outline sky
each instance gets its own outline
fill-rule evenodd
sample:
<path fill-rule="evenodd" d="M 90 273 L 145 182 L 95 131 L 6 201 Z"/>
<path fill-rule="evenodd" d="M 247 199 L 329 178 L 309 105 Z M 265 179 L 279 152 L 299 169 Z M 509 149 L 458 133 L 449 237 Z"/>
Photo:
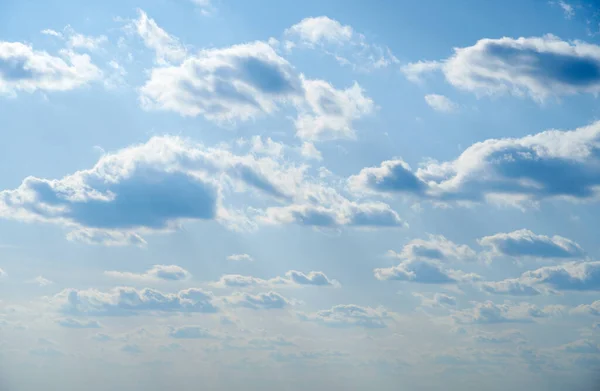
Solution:
<path fill-rule="evenodd" d="M 148 0 L 144 1 L 6 0 L 0 2 L 0 295 L 0 389 L 13 391 L 62 390 L 390 390 L 595 390 L 600 380 L 600 248 L 597 229 L 600 216 L 600 20 L 596 1 L 342 1 Z"/>

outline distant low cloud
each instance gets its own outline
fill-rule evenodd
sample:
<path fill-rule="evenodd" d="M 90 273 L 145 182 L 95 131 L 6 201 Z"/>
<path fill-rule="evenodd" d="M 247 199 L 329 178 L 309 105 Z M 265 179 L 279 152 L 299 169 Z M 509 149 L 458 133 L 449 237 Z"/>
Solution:
<path fill-rule="evenodd" d="M 96 328 L 100 328 L 101 324 L 94 320 L 80 320 L 72 318 L 66 318 L 62 319 L 58 319 L 57 322 L 60 326 L 67 328 L 82 329 Z"/>
<path fill-rule="evenodd" d="M 292 302 L 278 293 L 272 291 L 265 293 L 260 293 L 255 295 L 243 292 L 236 292 L 230 296 L 224 299 L 225 303 L 235 307 L 241 307 L 256 310 L 274 310 L 286 308 L 292 304 Z"/>
<path fill-rule="evenodd" d="M 363 307 L 352 304 L 347 305 L 337 305 L 328 310 L 324 310 L 313 313 L 298 313 L 298 316 L 301 320 L 314 322 L 331 327 L 352 327 L 375 328 L 387 328 L 386 322 L 392 319 L 391 314 L 383 308 L 377 308 Z"/>
<path fill-rule="evenodd" d="M 150 269 L 143 273 L 138 273 L 114 271 L 106 271 L 105 275 L 116 278 L 125 279 L 146 281 L 149 280 L 178 281 L 185 280 L 191 277 L 191 275 L 188 271 L 177 265 L 155 265 Z"/>
<path fill-rule="evenodd" d="M 560 314 L 564 309 L 559 306 L 549 306 L 541 308 L 531 304 L 522 302 L 517 304 L 513 303 L 496 304 L 490 301 L 475 303 L 473 308 L 464 310 L 455 311 L 452 316 L 457 323 L 493 324 L 500 323 L 528 323 L 535 322 L 536 319 L 544 318 Z"/>
<path fill-rule="evenodd" d="M 175 327 L 170 329 L 169 334 L 170 337 L 178 339 L 217 339 L 218 337 L 213 333 L 209 330 L 198 326 L 183 326 L 181 327 Z"/>
<path fill-rule="evenodd" d="M 524 282 L 531 285 L 536 284 L 544 284 L 554 289 L 561 291 L 600 291 L 600 262 L 595 261 L 593 262 L 573 262 L 565 263 L 560 265 L 543 267 L 535 270 L 525 272 L 519 279 Z"/>
<path fill-rule="evenodd" d="M 520 257 L 554 258 L 558 259 L 565 258 L 574 258 L 583 257 L 585 254 L 582 248 L 576 243 L 566 238 L 556 235 L 551 237 L 543 235 L 538 235 L 529 230 L 523 229 L 507 233 L 500 233 L 482 238 L 478 241 L 480 245 L 490 248 L 493 255 L 501 256 Z"/>
<path fill-rule="evenodd" d="M 524 283 L 517 278 L 512 279 L 508 279 L 496 282 L 484 282 L 480 285 L 483 291 L 488 293 L 497 295 L 520 296 L 534 296 L 538 295 L 542 293 L 539 289 Z"/>
<path fill-rule="evenodd" d="M 317 271 L 312 271 L 306 274 L 295 270 L 291 270 L 286 273 L 284 277 L 276 277 L 269 279 L 263 279 L 255 277 L 233 274 L 223 275 L 220 280 L 212 284 L 213 286 L 223 288 L 227 287 L 234 288 L 257 287 L 296 286 L 340 286 L 338 281 L 329 279 L 323 272 Z"/>
<path fill-rule="evenodd" d="M 93 64 L 89 55 L 76 53 L 70 50 L 61 50 L 58 56 L 54 56 L 44 51 L 37 51 L 25 43 L 0 41 L 0 95 L 15 95 L 20 92 L 32 93 L 38 91 L 47 92 L 72 90 L 86 85 L 102 77 L 102 72 L 97 66 Z"/>
<path fill-rule="evenodd" d="M 49 299 L 49 303 L 60 312 L 71 315 L 106 316 L 127 316 L 154 312 L 163 313 L 176 312 L 187 313 L 214 313 L 218 311 L 213 293 L 193 288 L 182 290 L 177 293 L 165 293 L 152 289 L 146 288 L 139 290 L 126 287 L 119 287 L 107 292 L 102 292 L 92 289 L 85 290 L 67 289 L 62 291 Z"/>
<path fill-rule="evenodd" d="M 421 306 L 426 307 L 434 308 L 441 307 L 451 307 L 456 305 L 457 301 L 456 297 L 452 296 L 442 293 L 436 293 L 429 297 L 429 296 L 419 293 L 414 292 L 413 295 L 421 300 Z"/>

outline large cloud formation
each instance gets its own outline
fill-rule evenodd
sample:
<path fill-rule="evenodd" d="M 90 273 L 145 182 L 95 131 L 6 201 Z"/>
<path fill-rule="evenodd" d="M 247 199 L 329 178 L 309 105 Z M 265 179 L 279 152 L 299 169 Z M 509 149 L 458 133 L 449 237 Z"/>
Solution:
<path fill-rule="evenodd" d="M 349 185 L 356 193 L 408 194 L 421 198 L 440 202 L 463 201 L 478 202 L 485 201 L 519 203 L 549 199 L 584 200 L 597 199 L 600 183 L 600 155 L 598 147 L 600 140 L 600 121 L 571 131 L 549 130 L 520 138 L 489 139 L 469 146 L 456 160 L 444 162 L 429 161 L 415 171 L 400 159 L 385 161 L 378 167 L 365 168 L 348 180 Z"/>
<path fill-rule="evenodd" d="M 234 228 L 256 223 L 249 221 L 253 218 L 264 223 L 275 224 L 298 222 L 305 225 L 400 226 L 404 224 L 397 214 L 387 204 L 352 202 L 321 182 L 305 176 L 306 166 L 298 166 L 279 157 L 261 156 L 254 154 L 237 155 L 225 148 L 204 146 L 178 137 L 154 137 L 144 144 L 132 146 L 103 156 L 93 168 L 76 172 L 61 179 L 26 178 L 17 189 L 0 191 L 0 216 L 25 221 L 42 221 L 65 225 L 76 230 L 68 238 L 88 243 L 144 245 L 145 241 L 135 232 L 159 231 L 168 230 L 185 220 L 216 220 Z M 254 208 L 254 218 L 226 208 L 223 204 L 225 194 L 250 192 L 264 198 L 268 202 L 287 206 L 272 206 L 263 211 Z M 330 220 L 324 221 L 314 217 L 325 214 Z"/>
<path fill-rule="evenodd" d="M 481 95 L 509 93 L 519 96 L 529 96 L 538 101 L 543 101 L 549 97 L 582 93 L 597 94 L 600 90 L 600 46 L 579 41 L 567 42 L 551 34 L 540 37 L 518 38 L 482 39 L 472 46 L 455 49 L 454 55 L 440 62 L 422 62 L 405 66 L 404 70 L 408 78 L 413 80 L 418 79 L 420 74 L 434 70 L 441 70 L 449 83 L 458 88 Z"/>
<path fill-rule="evenodd" d="M 102 74 L 101 70 L 92 63 L 88 54 L 79 54 L 69 50 L 62 50 L 59 57 L 51 55 L 44 51 L 36 51 L 31 46 L 18 42 L 12 42 L 0 41 L 0 94 L 13 95 L 20 91 L 32 93 L 39 90 L 44 92 L 55 91 L 66 91 L 80 87 L 100 78 Z"/>

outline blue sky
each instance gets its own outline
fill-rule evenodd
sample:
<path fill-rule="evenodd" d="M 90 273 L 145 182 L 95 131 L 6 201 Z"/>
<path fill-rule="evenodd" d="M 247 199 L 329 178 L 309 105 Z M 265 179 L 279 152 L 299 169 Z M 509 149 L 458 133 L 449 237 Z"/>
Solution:
<path fill-rule="evenodd" d="M 600 126 L 596 97 L 600 91 L 600 27 L 594 2 L 573 1 L 451 2 L 434 0 L 397 2 L 176 0 L 82 2 L 50 0 L 45 2 L 5 1 L 0 4 L 0 117 L 2 121 L 0 196 L 0 388 L 11 390 L 95 390 L 280 389 L 414 390 L 475 388 L 486 390 L 586 390 L 596 385 L 600 356 L 600 251 L 596 230 L 600 209 Z"/>

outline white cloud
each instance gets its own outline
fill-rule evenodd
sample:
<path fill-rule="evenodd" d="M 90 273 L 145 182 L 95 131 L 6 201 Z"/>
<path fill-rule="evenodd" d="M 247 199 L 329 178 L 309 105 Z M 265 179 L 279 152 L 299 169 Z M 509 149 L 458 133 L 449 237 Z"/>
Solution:
<path fill-rule="evenodd" d="M 565 1 L 561 0 L 557 0 L 559 1 L 551 1 L 548 3 L 553 4 L 557 4 L 562 10 L 564 14 L 566 19 L 571 19 L 575 14 L 575 10 L 573 6 Z"/>
<path fill-rule="evenodd" d="M 148 243 L 139 235 L 133 232 L 124 232 L 112 230 L 86 228 L 82 228 L 69 232 L 67 236 L 68 241 L 78 242 L 91 245 L 116 246 L 126 246 L 131 245 L 143 247 Z"/>
<path fill-rule="evenodd" d="M 348 182 L 351 189 L 359 193 L 405 194 L 436 202 L 487 202 L 521 206 L 545 199 L 559 199 L 571 201 L 597 199 L 600 182 L 600 159 L 595 150 L 600 138 L 600 121 L 571 131 L 550 130 L 520 138 L 490 139 L 474 144 L 465 150 L 457 159 L 445 162 L 427 161 L 416 172 L 400 159 L 385 161 L 378 167 L 363 168 L 360 173 L 349 178 Z"/>
<path fill-rule="evenodd" d="M 356 139 L 355 131 L 352 126 L 353 121 L 371 113 L 374 109 L 374 103 L 370 98 L 364 95 L 364 91 L 356 82 L 350 87 L 344 90 L 338 90 L 326 81 L 320 80 L 311 80 L 303 79 L 303 85 L 305 92 L 306 103 L 300 107 L 298 117 L 295 122 L 298 137 L 304 140 L 317 141 L 323 141 L 337 139 Z"/>
<path fill-rule="evenodd" d="M 148 48 L 154 50 L 156 54 L 156 59 L 159 64 L 165 65 L 171 62 L 177 63 L 183 61 L 187 53 L 185 47 L 180 43 L 178 39 L 170 35 L 165 31 L 151 18 L 142 10 L 138 10 L 138 18 L 132 22 L 132 26 Z"/>
<path fill-rule="evenodd" d="M 422 75 L 441 69 L 442 63 L 435 61 L 419 61 L 414 63 L 409 63 L 401 67 L 401 69 L 404 74 L 407 78 L 409 80 L 417 83 L 422 81 Z"/>
<path fill-rule="evenodd" d="M 53 284 L 53 282 L 47 279 L 42 276 L 37 276 L 37 277 L 27 282 L 35 284 L 41 287 L 45 287 Z M 0 276 L 2 276 L 2 272 L 0 270 Z"/>
<path fill-rule="evenodd" d="M 429 260 L 409 259 L 402 261 L 396 266 L 385 268 L 378 268 L 374 269 L 374 275 L 379 280 L 386 280 L 405 281 L 426 284 L 445 284 L 470 283 L 480 279 L 481 277 L 472 273 L 465 273 L 459 270 L 449 269 L 443 268 L 439 261 Z"/>
<path fill-rule="evenodd" d="M 14 95 L 18 92 L 25 92 L 32 93 L 39 90 L 46 92 L 71 90 L 88 84 L 102 77 L 102 71 L 92 63 L 90 57 L 86 54 L 78 54 L 69 50 L 61 50 L 58 57 L 43 51 L 36 51 L 31 46 L 18 42 L 10 42 L 0 41 L 0 94 Z"/>
<path fill-rule="evenodd" d="M 201 14 L 205 16 L 210 16 L 214 15 L 217 11 L 217 7 L 214 5 L 212 0 L 190 0 L 199 7 L 200 7 Z"/>
<path fill-rule="evenodd" d="M 122 279 L 138 280 L 145 281 L 152 280 L 175 281 L 179 281 L 188 279 L 192 276 L 188 271 L 177 265 L 155 265 L 150 269 L 143 273 L 137 273 L 114 271 L 105 271 L 104 274 L 111 277 Z"/>
<path fill-rule="evenodd" d="M 430 94 L 425 96 L 425 100 L 428 105 L 433 109 L 437 111 L 442 112 L 448 113 L 456 111 L 458 109 L 458 105 L 447 97 L 443 95 L 435 94 Z"/>
<path fill-rule="evenodd" d="M 104 35 L 96 36 L 89 36 L 78 33 L 73 31 L 68 38 L 67 45 L 72 48 L 77 49 L 84 49 L 90 51 L 95 51 L 99 49 L 102 45 L 108 42 L 108 38 Z"/>
<path fill-rule="evenodd" d="M 250 119 L 262 114 L 270 114 L 277 110 L 279 103 L 290 102 L 302 97 L 303 93 L 301 82 L 290 64 L 276 53 L 271 46 L 263 42 L 254 42 L 221 49 L 206 49 L 186 58 L 181 65 L 153 68 L 150 78 L 140 90 L 142 107 L 150 109 L 174 111 L 185 116 L 203 116 L 210 120 L 221 122 Z"/>
<path fill-rule="evenodd" d="M 218 337 L 213 333 L 209 330 L 198 326 L 191 326 L 187 325 L 189 326 L 175 327 L 170 329 L 169 334 L 170 337 L 178 339 L 217 339 Z"/>
<path fill-rule="evenodd" d="M 42 34 L 52 36 L 59 38 L 61 38 L 63 37 L 62 33 L 52 29 L 45 29 L 41 31 Z"/>
<path fill-rule="evenodd" d="M 286 273 L 284 277 L 276 277 L 269 279 L 263 279 L 255 277 L 235 274 L 230 274 L 224 275 L 216 282 L 212 283 L 213 286 L 221 288 L 230 287 L 238 288 L 253 287 L 301 286 L 341 286 L 336 280 L 329 279 L 323 272 L 317 271 L 312 271 L 306 274 L 295 270 L 291 270 Z"/>
<path fill-rule="evenodd" d="M 350 26 L 343 24 L 326 16 L 306 18 L 287 29 L 284 34 L 286 38 L 285 47 L 289 50 L 300 47 L 318 49 L 330 56 L 344 66 L 350 66 L 357 70 L 369 71 L 399 64 L 398 60 L 387 47 L 370 43 L 364 35 L 357 32 Z"/>
<path fill-rule="evenodd" d="M 238 261 L 251 262 L 254 260 L 253 259 L 250 255 L 246 254 L 233 254 L 225 258 L 229 261 Z"/>
<path fill-rule="evenodd" d="M 560 348 L 565 351 L 569 353 L 584 354 L 596 354 L 600 353 L 600 349 L 598 344 L 592 340 L 581 339 L 573 342 L 562 345 Z"/>
<path fill-rule="evenodd" d="M 277 158 L 282 157 L 284 153 L 285 145 L 281 143 L 273 141 L 269 136 L 263 141 L 263 137 L 256 135 L 251 138 L 250 143 L 250 151 L 256 154 L 270 156 Z"/>
<path fill-rule="evenodd" d="M 303 142 L 303 143 L 301 147 L 301 155 L 309 159 L 314 159 L 319 161 L 323 159 L 322 156 L 321 152 L 317 149 L 313 143 L 309 142 Z"/>
<path fill-rule="evenodd" d="M 496 304 L 490 301 L 484 302 L 475 302 L 473 309 L 459 310 L 454 312 L 452 316 L 456 322 L 461 323 L 491 324 L 500 323 L 526 323 L 535 322 L 536 319 L 550 317 L 562 313 L 562 307 L 558 306 L 548 306 L 541 308 L 531 304 L 523 302 L 517 304 L 508 302 L 503 304 Z"/>
<path fill-rule="evenodd" d="M 528 285 L 539 284 L 544 284 L 554 289 L 561 291 L 600 291 L 600 262 L 595 262 L 573 262 L 565 263 L 560 265 L 543 267 L 536 270 L 524 272 L 520 279 L 523 283 Z"/>
<path fill-rule="evenodd" d="M 149 288 L 139 290 L 127 287 L 118 287 L 107 292 L 103 292 L 93 289 L 84 290 L 68 289 L 62 291 L 49 299 L 49 304 L 62 313 L 73 315 L 104 316 L 125 316 L 134 315 L 145 312 L 170 312 L 213 313 L 218 311 L 213 294 L 199 289 L 192 288 L 173 293 L 165 293 Z"/>
<path fill-rule="evenodd" d="M 579 305 L 571 310 L 572 313 L 579 314 L 584 314 L 596 316 L 600 316 L 600 300 L 596 301 L 595 301 L 590 304 L 585 304 Z"/>
<path fill-rule="evenodd" d="M 302 320 L 316 322 L 331 327 L 352 327 L 375 328 L 383 328 L 387 327 L 386 321 L 392 319 L 392 314 L 382 307 L 376 308 L 358 306 L 353 304 L 347 305 L 337 305 L 328 310 L 323 310 L 313 313 L 298 313 L 298 317 Z"/>
<path fill-rule="evenodd" d="M 491 95 L 508 93 L 518 96 L 528 96 L 541 103 L 549 97 L 585 93 L 597 94 L 600 90 L 600 46 L 579 41 L 568 42 L 549 34 L 542 37 L 482 39 L 472 46 L 454 49 L 454 55 L 441 62 L 423 62 L 409 65 L 405 72 L 410 79 L 417 80 L 420 74 L 441 69 L 447 81 L 455 87 L 481 95 Z"/>
<path fill-rule="evenodd" d="M 274 310 L 286 308 L 292 304 L 292 302 L 278 293 L 272 291 L 265 293 L 260 293 L 255 295 L 243 292 L 234 292 L 231 296 L 224 298 L 225 303 L 235 307 L 240 307 L 255 310 Z"/>
<path fill-rule="evenodd" d="M 482 238 L 478 241 L 480 245 L 490 248 L 493 255 L 500 256 L 502 255 L 514 257 L 559 258 L 577 258 L 585 255 L 583 249 L 576 243 L 566 238 L 556 235 L 551 237 L 543 235 L 538 235 L 527 229 L 522 229 L 508 233 L 500 233 Z"/>
<path fill-rule="evenodd" d="M 421 300 L 421 306 L 426 307 L 433 307 L 431 308 L 440 307 L 455 306 L 457 303 L 456 297 L 452 296 L 442 293 L 436 293 L 431 297 L 415 292 L 414 291 L 413 295 Z"/>
<path fill-rule="evenodd" d="M 500 281 L 494 282 L 485 282 L 481 284 L 482 290 L 488 293 L 493 294 L 499 295 L 520 296 L 534 296 L 538 295 L 542 293 L 540 290 L 529 285 L 524 283 L 517 278 L 513 279 L 508 279 Z"/>
<path fill-rule="evenodd" d="M 391 251 L 387 254 L 403 259 L 425 259 L 442 260 L 465 261 L 470 261 L 475 260 L 477 255 L 475 251 L 466 245 L 459 245 L 449 240 L 442 235 L 428 235 L 428 239 L 414 239 L 405 244 L 399 254 Z"/>
<path fill-rule="evenodd" d="M 80 320 L 72 318 L 63 318 L 56 321 L 59 325 L 66 328 L 83 329 L 96 328 L 100 328 L 101 324 L 94 320 Z"/>

